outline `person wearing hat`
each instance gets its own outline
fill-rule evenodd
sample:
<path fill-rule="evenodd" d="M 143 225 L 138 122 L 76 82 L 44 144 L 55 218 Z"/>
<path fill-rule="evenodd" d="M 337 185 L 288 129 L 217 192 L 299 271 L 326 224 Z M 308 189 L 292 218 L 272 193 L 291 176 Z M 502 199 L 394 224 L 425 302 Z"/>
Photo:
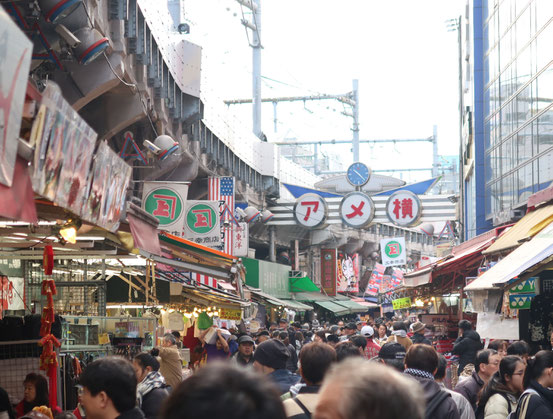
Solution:
<path fill-rule="evenodd" d="M 404 361 L 406 353 L 405 348 L 400 344 L 396 342 L 390 342 L 384 344 L 381 348 L 377 358 L 373 358 L 374 361 L 382 363 L 397 370 L 397 371 L 402 372 L 404 371 Z"/>
<path fill-rule="evenodd" d="M 357 327 L 355 323 L 351 322 L 347 323 L 343 331 L 343 333 L 340 339 L 341 341 L 345 341 L 348 340 L 356 334 L 357 334 Z"/>
<path fill-rule="evenodd" d="M 281 394 L 288 392 L 291 386 L 296 385 L 301 378 L 297 375 L 292 373 L 286 369 L 286 364 L 290 354 L 285 344 L 281 341 L 277 339 L 270 339 L 258 345 L 253 355 L 254 362 L 253 367 L 259 372 L 267 376 L 277 387 Z"/>
<path fill-rule="evenodd" d="M 400 321 L 395 321 L 393 324 L 393 330 L 391 336 L 388 337 L 387 342 L 395 342 L 399 343 L 404 347 L 406 351 L 414 344 L 407 335 L 407 327 L 404 322 Z"/>
<path fill-rule="evenodd" d="M 259 344 L 269 339 L 270 339 L 270 334 L 268 330 L 261 330 L 257 335 L 257 344 Z"/>
<path fill-rule="evenodd" d="M 254 361 L 253 357 L 254 347 L 254 341 L 252 337 L 248 335 L 242 335 L 238 340 L 238 349 L 234 356 L 232 357 L 232 361 L 238 365 L 243 366 L 253 366 Z"/>
<path fill-rule="evenodd" d="M 422 344 L 431 345 L 431 341 L 427 339 L 424 335 L 424 333 L 426 326 L 424 323 L 417 321 L 411 327 L 412 333 L 413 331 L 413 335 L 411 338 L 413 344 Z"/>
<path fill-rule="evenodd" d="M 373 339 L 374 335 L 374 329 L 370 326 L 363 326 L 361 330 L 361 336 L 366 337 L 367 344 L 364 351 L 364 354 L 367 359 L 371 359 L 378 356 L 381 348 Z"/>

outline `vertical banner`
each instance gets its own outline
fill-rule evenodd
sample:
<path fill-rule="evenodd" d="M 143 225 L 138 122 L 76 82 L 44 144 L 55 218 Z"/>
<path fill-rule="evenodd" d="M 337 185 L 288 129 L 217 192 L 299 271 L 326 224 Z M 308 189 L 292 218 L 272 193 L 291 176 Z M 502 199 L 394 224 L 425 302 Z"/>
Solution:
<path fill-rule="evenodd" d="M 234 177 L 210 177 L 208 180 L 208 200 L 213 201 L 219 201 L 221 210 L 220 213 L 220 220 L 222 225 L 221 229 L 222 249 L 223 253 L 232 254 L 233 248 L 233 227 L 235 227 L 234 216 L 235 181 Z"/>
<path fill-rule="evenodd" d="M 405 265 L 407 261 L 407 255 L 404 237 L 395 237 L 397 238 L 385 239 L 380 240 L 382 264 L 387 267 L 390 266 L 398 266 Z"/>
<path fill-rule="evenodd" d="M 386 269 L 384 265 L 376 263 L 374 267 L 366 289 L 366 294 L 374 296 L 378 295 L 382 281 L 385 269 Z"/>
<path fill-rule="evenodd" d="M 12 184 L 24 103 L 33 46 L 32 42 L 28 38 L 19 28 L 4 9 L 0 6 L 0 37 L 1 41 L 0 54 L 0 183 L 11 188 Z"/>
<path fill-rule="evenodd" d="M 359 255 L 355 254 L 351 255 L 343 252 L 338 252 L 337 265 L 337 292 L 359 292 Z"/>
<path fill-rule="evenodd" d="M 336 296 L 337 280 L 337 249 L 321 249 L 321 286 L 324 292 L 325 293 L 330 296 Z"/>
<path fill-rule="evenodd" d="M 249 241 L 249 230 L 248 223 L 244 222 L 239 222 L 237 227 L 235 224 L 233 231 L 233 256 L 244 257 L 248 257 Z"/>
<path fill-rule="evenodd" d="M 184 218 L 189 182 L 144 182 L 142 204 L 144 210 L 156 217 L 159 221 L 159 229 L 166 231 L 178 237 L 183 237 L 184 223 Z"/>

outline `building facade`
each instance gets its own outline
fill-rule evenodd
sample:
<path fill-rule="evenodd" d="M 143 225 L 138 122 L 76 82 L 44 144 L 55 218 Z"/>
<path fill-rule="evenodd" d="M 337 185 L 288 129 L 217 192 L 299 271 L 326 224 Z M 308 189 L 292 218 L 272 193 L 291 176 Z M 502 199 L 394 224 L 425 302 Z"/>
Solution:
<path fill-rule="evenodd" d="M 464 89 L 463 145 L 464 183 L 465 237 L 470 238 L 485 231 L 491 227 L 516 220 L 524 214 L 527 199 L 532 194 L 549 186 L 553 180 L 553 50 L 549 47 L 553 41 L 553 2 L 546 0 L 471 0 L 467 9 L 466 20 L 467 26 L 460 25 L 462 31 L 466 27 L 468 36 L 464 38 L 464 56 L 467 66 L 463 67 L 464 79 L 468 85 Z"/>

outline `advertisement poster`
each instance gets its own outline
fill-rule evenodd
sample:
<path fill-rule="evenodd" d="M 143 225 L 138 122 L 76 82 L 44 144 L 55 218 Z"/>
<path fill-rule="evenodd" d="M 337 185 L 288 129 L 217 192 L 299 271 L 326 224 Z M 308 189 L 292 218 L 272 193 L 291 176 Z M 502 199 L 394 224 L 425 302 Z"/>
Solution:
<path fill-rule="evenodd" d="M 184 232 L 185 212 L 189 182 L 144 182 L 142 201 L 142 206 L 144 210 L 156 217 L 159 221 L 159 229 L 179 237 L 183 237 Z"/>
<path fill-rule="evenodd" d="M 0 319 L 2 319 L 4 310 L 25 310 L 24 297 L 24 282 L 23 278 L 14 277 L 0 276 L 0 304 L 1 302 Z"/>
<path fill-rule="evenodd" d="M 0 128 L 0 183 L 8 187 L 12 186 L 13 177 L 24 104 L 33 47 L 32 43 L 25 34 L 19 28 L 4 9 L 0 7 L 0 113 L 1 117 Z"/>
<path fill-rule="evenodd" d="M 366 294 L 374 296 L 378 295 L 380 291 L 380 287 L 386 267 L 383 264 L 375 263 L 373 270 L 366 289 Z"/>
<path fill-rule="evenodd" d="M 360 278 L 359 269 L 360 265 L 359 260 L 359 256 L 357 253 L 352 255 L 341 252 L 338 252 L 337 263 L 337 292 L 359 292 L 359 276 Z"/>
<path fill-rule="evenodd" d="M 184 224 L 183 237 L 196 243 L 209 247 L 215 247 L 221 245 L 221 231 L 219 219 L 219 201 L 195 201 L 187 201 L 185 205 Z"/>
<path fill-rule="evenodd" d="M 321 285 L 324 292 L 325 293 L 330 296 L 336 296 L 337 280 L 337 249 L 321 249 Z"/>
<path fill-rule="evenodd" d="M 380 240 L 381 255 L 382 263 L 385 267 L 392 266 L 401 266 L 406 264 L 407 260 L 407 255 L 404 237 L 395 237 L 397 238 L 384 239 Z"/>
<path fill-rule="evenodd" d="M 233 231 L 233 256 L 242 257 L 247 257 L 249 248 L 249 232 L 248 223 L 244 222 L 239 222 L 238 226 L 234 226 Z"/>

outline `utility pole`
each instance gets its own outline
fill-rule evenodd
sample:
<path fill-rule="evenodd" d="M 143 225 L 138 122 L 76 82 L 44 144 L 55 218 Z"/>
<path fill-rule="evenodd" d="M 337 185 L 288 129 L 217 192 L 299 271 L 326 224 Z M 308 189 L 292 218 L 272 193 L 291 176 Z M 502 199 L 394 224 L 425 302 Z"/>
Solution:
<path fill-rule="evenodd" d="M 352 127 L 353 135 L 353 162 L 358 162 L 360 157 L 359 152 L 359 103 L 358 84 L 358 80 L 354 78 L 353 83 L 353 99 L 354 103 L 353 108 L 353 129 Z"/>
<path fill-rule="evenodd" d="M 432 175 L 433 177 L 437 177 L 439 173 L 438 172 L 439 161 L 438 150 L 437 128 L 436 124 L 433 127 L 433 156 Z"/>
<path fill-rule="evenodd" d="M 261 9 L 260 0 L 235 0 L 242 6 L 251 9 L 253 21 L 251 22 L 243 18 L 240 23 L 246 28 L 246 32 L 251 29 L 252 35 L 252 41 L 249 43 L 252 50 L 252 110 L 253 132 L 257 137 L 263 140 L 263 135 L 261 127 L 261 51 L 262 47 L 260 34 L 261 32 Z"/>

